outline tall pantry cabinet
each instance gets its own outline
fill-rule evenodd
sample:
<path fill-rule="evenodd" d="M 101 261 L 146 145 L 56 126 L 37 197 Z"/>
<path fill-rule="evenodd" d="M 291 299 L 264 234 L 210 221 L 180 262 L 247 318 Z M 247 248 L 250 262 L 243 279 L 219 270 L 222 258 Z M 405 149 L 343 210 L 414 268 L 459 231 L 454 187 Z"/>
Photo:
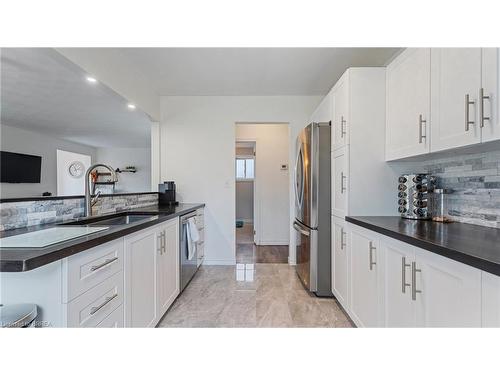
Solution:
<path fill-rule="evenodd" d="M 396 211 L 393 189 L 388 188 L 397 178 L 397 174 L 385 161 L 385 89 L 386 81 L 385 68 L 350 68 L 343 74 L 330 93 L 332 102 L 332 173 L 332 291 L 340 303 L 348 312 L 359 305 L 351 305 L 351 292 L 354 281 L 365 280 L 369 283 L 378 278 L 377 258 L 378 254 L 373 243 L 366 242 L 371 248 L 364 249 L 366 243 L 357 236 L 353 238 L 344 218 L 349 215 L 391 215 Z M 363 311 L 354 311 L 355 316 L 366 316 Z M 364 286 L 355 283 L 356 290 L 363 290 Z M 358 251 L 354 263 L 352 256 L 353 251 Z M 370 317 L 370 323 L 378 319 Z M 367 289 L 378 286 L 366 285 Z M 353 281 L 353 275 L 357 275 L 357 279 Z M 362 246 L 361 250 L 352 248 Z"/>

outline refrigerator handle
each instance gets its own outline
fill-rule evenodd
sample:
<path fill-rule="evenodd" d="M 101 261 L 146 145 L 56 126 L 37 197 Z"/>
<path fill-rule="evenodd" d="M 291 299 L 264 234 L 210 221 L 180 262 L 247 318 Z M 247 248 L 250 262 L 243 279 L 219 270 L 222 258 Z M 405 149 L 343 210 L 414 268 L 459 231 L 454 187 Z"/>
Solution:
<path fill-rule="evenodd" d="M 303 229 L 295 222 L 293 224 L 294 229 L 301 233 L 302 234 L 308 237 L 310 236 L 310 232 Z"/>

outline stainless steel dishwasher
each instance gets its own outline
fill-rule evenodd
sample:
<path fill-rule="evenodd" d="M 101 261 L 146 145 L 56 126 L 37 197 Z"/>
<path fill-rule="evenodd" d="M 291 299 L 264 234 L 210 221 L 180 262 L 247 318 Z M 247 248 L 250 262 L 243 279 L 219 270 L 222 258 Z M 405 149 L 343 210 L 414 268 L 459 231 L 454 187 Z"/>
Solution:
<path fill-rule="evenodd" d="M 193 211 L 180 217 L 180 259 L 180 291 L 182 292 L 189 283 L 195 274 L 198 268 L 197 265 L 197 258 L 196 248 L 191 260 L 188 257 L 188 220 L 193 217 L 196 217 L 196 211 Z"/>

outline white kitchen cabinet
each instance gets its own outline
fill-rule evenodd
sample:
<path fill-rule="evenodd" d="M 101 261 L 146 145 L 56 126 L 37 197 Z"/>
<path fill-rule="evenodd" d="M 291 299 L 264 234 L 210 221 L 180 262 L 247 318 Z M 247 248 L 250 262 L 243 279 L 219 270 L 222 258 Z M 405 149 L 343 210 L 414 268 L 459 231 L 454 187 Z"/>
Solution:
<path fill-rule="evenodd" d="M 342 218 L 346 216 L 363 215 L 387 215 L 394 214 L 394 194 L 391 189 L 387 189 L 387 181 L 397 181 L 397 171 L 385 162 L 385 87 L 386 81 L 385 68 L 349 68 L 333 89 L 334 119 L 332 126 L 331 186 L 332 190 L 331 202 L 333 215 Z M 344 120 L 343 130 L 346 134 L 341 136 L 341 124 Z"/>
<path fill-rule="evenodd" d="M 125 315 L 126 327 L 151 327 L 155 325 L 157 318 L 156 295 L 156 269 L 155 258 L 161 242 L 161 229 L 155 228 L 139 232 L 131 235 L 125 238 L 125 288 L 126 292 Z"/>
<path fill-rule="evenodd" d="M 124 326 L 124 314 L 123 307 L 122 307 L 115 310 L 102 321 L 97 325 L 97 328 L 123 328 Z"/>
<path fill-rule="evenodd" d="M 481 139 L 481 130 L 478 119 L 478 98 L 479 90 L 482 84 L 481 79 L 482 52 L 480 48 L 433 48 L 431 52 L 431 110 L 430 126 L 431 142 L 430 151 L 434 152 L 479 143 Z"/>
<path fill-rule="evenodd" d="M 416 324 L 420 327 L 481 327 L 481 271 L 477 269 L 424 250 L 416 249 L 416 256 L 411 268 L 411 280 L 412 300 L 416 307 Z"/>
<path fill-rule="evenodd" d="M 500 121 L 499 117 L 500 109 L 500 103 L 498 97 L 500 86 L 500 48 L 482 48 L 482 82 L 483 94 L 482 103 L 480 97 L 479 108 L 484 108 L 479 114 L 479 122 L 481 129 L 481 138 L 482 142 L 487 142 L 500 139 Z M 480 118 L 482 114 L 483 119 Z"/>
<path fill-rule="evenodd" d="M 384 305 L 385 325 L 391 327 L 481 327 L 481 271 L 469 266 L 399 241 L 384 238 L 381 242 L 381 248 L 383 252 L 385 276 L 384 285 Z"/>
<path fill-rule="evenodd" d="M 180 290 L 179 279 L 179 219 L 173 219 L 160 227 L 160 243 L 157 249 L 156 258 L 156 272 L 157 278 L 156 282 L 157 290 L 157 316 L 160 320 L 178 295 Z"/>
<path fill-rule="evenodd" d="M 429 48 L 408 48 L 388 65 L 386 75 L 386 160 L 393 160 L 428 153 L 429 149 L 429 132 L 431 109 L 430 105 L 431 65 L 431 53 Z"/>
<path fill-rule="evenodd" d="M 384 301 L 384 325 L 387 327 L 412 327 L 416 326 L 416 310 L 411 298 L 411 265 L 414 258 L 414 248 L 401 242 L 390 239 L 383 239 L 380 244 L 382 255 L 383 268 L 385 273 L 383 285 Z"/>
<path fill-rule="evenodd" d="M 379 250 L 378 237 L 374 233 L 355 226 L 350 226 L 349 236 L 350 240 L 350 270 L 349 274 L 350 284 L 350 309 L 351 317 L 358 327 L 376 327 L 380 325 L 380 319 L 379 315 L 381 309 L 379 279 L 380 274 L 379 267 Z"/>
<path fill-rule="evenodd" d="M 349 281 L 348 276 L 349 252 L 348 247 L 349 243 L 347 225 L 343 219 L 336 217 L 332 217 L 332 250 L 331 248 L 332 254 L 332 292 L 342 306 L 347 310 L 348 308 L 348 287 Z"/>
<path fill-rule="evenodd" d="M 346 216 L 347 212 L 348 192 L 348 187 L 349 183 L 348 172 L 349 171 L 348 164 L 349 157 L 348 156 L 349 147 L 347 146 L 332 152 L 332 172 L 331 176 L 332 196 L 331 200 L 332 202 L 332 211 L 335 216 L 342 217 Z"/>
<path fill-rule="evenodd" d="M 350 92 L 349 87 L 349 80 L 350 70 L 347 70 L 333 87 L 331 97 L 333 112 L 332 127 L 332 150 L 336 150 L 349 144 L 349 129 L 350 125 L 349 118 L 349 96 Z"/>
<path fill-rule="evenodd" d="M 482 274 L 482 293 L 481 297 L 482 303 L 482 327 L 495 327 L 500 328 L 500 277 L 483 271 Z"/>

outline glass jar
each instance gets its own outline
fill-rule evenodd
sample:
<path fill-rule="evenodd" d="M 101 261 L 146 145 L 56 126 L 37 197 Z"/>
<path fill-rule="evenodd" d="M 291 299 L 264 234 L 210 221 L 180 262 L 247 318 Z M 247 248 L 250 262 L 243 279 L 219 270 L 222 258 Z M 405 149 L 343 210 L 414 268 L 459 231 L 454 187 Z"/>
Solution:
<path fill-rule="evenodd" d="M 451 189 L 434 189 L 433 194 L 433 215 L 432 220 L 438 222 L 449 223 L 454 221 L 449 213 L 450 207 L 450 199 L 449 195 L 453 192 Z"/>

